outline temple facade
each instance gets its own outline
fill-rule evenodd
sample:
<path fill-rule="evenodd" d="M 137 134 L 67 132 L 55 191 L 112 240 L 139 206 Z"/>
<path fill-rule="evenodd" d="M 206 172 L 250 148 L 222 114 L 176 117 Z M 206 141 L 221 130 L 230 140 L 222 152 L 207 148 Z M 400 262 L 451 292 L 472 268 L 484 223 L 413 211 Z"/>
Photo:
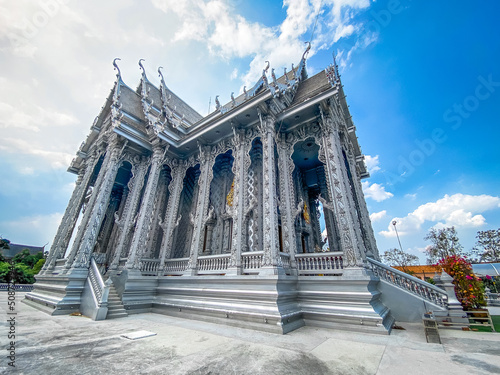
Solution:
<path fill-rule="evenodd" d="M 292 66 L 278 78 L 268 62 L 256 84 L 223 106 L 216 97 L 216 109 L 206 117 L 201 116 L 167 87 L 160 69 L 161 86 L 157 87 L 148 80 L 141 60 L 142 78 L 136 91 L 125 84 L 115 60 L 117 79 L 111 92 L 69 168 L 79 177 L 45 264 L 27 301 L 53 314 L 63 314 L 78 310 L 96 320 L 143 312 L 154 312 L 285 333 L 305 324 L 388 332 L 394 319 L 378 288 L 379 279 L 372 270 L 379 257 L 360 181 L 368 175 L 335 63 L 312 77 L 306 73 L 307 49 L 297 67 Z"/>

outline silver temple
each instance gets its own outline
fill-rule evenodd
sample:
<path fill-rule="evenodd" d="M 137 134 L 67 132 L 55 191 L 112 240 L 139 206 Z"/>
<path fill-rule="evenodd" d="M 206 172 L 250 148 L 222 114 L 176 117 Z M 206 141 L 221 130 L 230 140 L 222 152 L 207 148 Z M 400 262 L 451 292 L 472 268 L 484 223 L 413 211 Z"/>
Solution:
<path fill-rule="evenodd" d="M 335 63 L 311 78 L 306 71 L 307 48 L 298 65 L 277 78 L 273 70 L 268 79 L 269 62 L 256 84 L 223 106 L 216 97 L 216 110 L 204 118 L 168 89 L 159 68 L 161 81 L 159 89 L 148 80 L 141 60 L 142 77 L 137 90 L 130 89 L 123 81 L 115 59 L 117 78 L 112 91 L 68 170 L 78 175 L 76 185 L 45 264 L 31 293 L 26 296 L 27 302 L 55 315 L 78 311 L 97 320 L 144 312 L 151 312 L 205 320 L 280 333 L 285 333 L 307 324 L 324 327 L 388 333 L 395 319 L 405 320 L 420 319 L 423 306 L 446 311 L 448 302 L 444 291 L 381 264 L 361 185 L 361 179 L 368 176 Z"/>

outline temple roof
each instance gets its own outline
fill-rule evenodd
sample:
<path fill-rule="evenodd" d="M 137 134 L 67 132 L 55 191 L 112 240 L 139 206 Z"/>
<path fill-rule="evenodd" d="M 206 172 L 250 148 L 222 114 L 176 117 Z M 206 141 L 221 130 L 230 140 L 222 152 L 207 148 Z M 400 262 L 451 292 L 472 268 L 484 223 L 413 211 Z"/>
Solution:
<path fill-rule="evenodd" d="M 129 146 L 148 154 L 152 148 L 151 143 L 154 138 L 171 145 L 167 152 L 179 158 L 187 157 L 197 151 L 198 143 L 211 144 L 231 135 L 233 123 L 239 126 L 248 126 L 259 121 L 257 108 L 274 116 L 280 122 L 284 131 L 304 121 L 306 117 L 312 120 L 318 116 L 318 100 L 323 101 L 335 94 L 345 117 L 350 138 L 356 149 L 355 153 L 362 176 L 368 176 L 363 160 L 340 81 L 336 64 L 308 78 L 306 68 L 306 56 L 310 46 L 308 46 L 299 64 L 277 77 L 273 68 L 268 76 L 270 65 L 267 61 L 261 76 L 254 86 L 235 97 L 233 93 L 229 102 L 221 106 L 216 96 L 216 110 L 203 117 L 167 87 L 160 69 L 157 69 L 161 79 L 159 88 L 151 83 L 147 77 L 141 59 L 138 64 L 142 70 L 141 81 L 135 91 L 124 83 L 115 59 L 113 63 L 117 72 L 117 78 L 108 98 L 91 128 L 91 132 L 77 154 L 69 169 L 77 173 L 84 158 L 101 131 L 111 128 L 115 132 L 130 141 Z M 298 120 L 297 111 L 300 111 L 302 118 Z"/>

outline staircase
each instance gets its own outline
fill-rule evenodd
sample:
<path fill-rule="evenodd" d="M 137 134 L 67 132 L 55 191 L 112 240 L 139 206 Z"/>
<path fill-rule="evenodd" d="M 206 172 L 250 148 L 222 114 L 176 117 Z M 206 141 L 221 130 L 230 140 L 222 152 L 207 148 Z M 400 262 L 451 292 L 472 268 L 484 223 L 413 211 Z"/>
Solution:
<path fill-rule="evenodd" d="M 106 319 L 115 319 L 124 317 L 129 316 L 125 309 L 122 303 L 120 298 L 115 289 L 114 285 L 110 285 L 108 300 L 108 310 L 107 314 Z"/>

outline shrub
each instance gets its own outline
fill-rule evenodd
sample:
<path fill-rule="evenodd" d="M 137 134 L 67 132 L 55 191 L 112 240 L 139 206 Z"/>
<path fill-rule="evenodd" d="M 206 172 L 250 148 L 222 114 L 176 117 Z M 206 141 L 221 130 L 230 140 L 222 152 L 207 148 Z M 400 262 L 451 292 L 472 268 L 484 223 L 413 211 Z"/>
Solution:
<path fill-rule="evenodd" d="M 455 286 L 455 292 L 464 309 L 479 308 L 486 305 L 484 294 L 484 287 L 480 278 L 476 277 L 472 270 L 472 266 L 464 257 L 457 255 L 450 255 L 438 261 L 437 265 L 441 267 L 447 273 L 453 278 L 453 282 Z"/>

